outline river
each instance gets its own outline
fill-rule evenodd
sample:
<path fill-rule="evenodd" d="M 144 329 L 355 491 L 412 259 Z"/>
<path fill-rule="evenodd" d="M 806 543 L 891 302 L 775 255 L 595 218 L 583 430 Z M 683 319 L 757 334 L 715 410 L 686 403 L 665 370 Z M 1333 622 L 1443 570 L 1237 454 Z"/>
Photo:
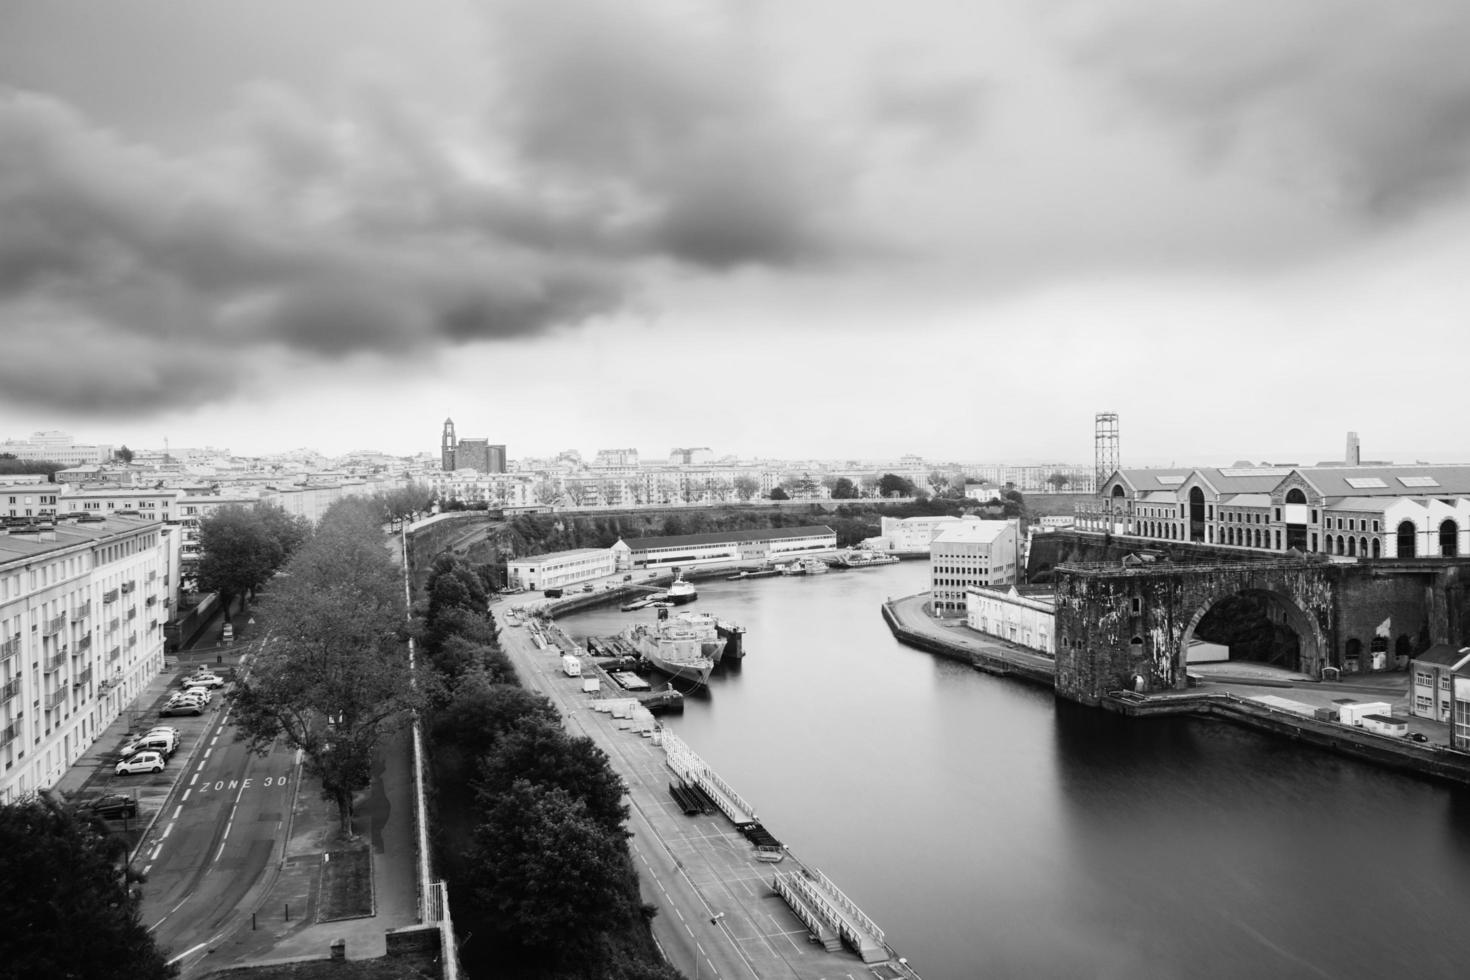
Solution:
<path fill-rule="evenodd" d="M 1398 774 L 1212 720 L 1133 720 L 1057 701 L 1048 690 L 980 672 L 897 644 L 881 619 L 880 602 L 926 586 L 926 561 L 805 578 L 701 582 L 697 608 L 744 624 L 748 656 L 740 669 L 716 671 L 709 693 L 666 722 L 758 811 L 764 825 L 803 859 L 826 873 L 886 931 L 888 940 L 928 980 L 992 977 L 1296 977 L 1465 977 L 1470 967 L 1470 792 Z M 621 613 L 614 607 L 570 615 L 561 623 L 573 636 L 610 633 L 651 612 Z"/>

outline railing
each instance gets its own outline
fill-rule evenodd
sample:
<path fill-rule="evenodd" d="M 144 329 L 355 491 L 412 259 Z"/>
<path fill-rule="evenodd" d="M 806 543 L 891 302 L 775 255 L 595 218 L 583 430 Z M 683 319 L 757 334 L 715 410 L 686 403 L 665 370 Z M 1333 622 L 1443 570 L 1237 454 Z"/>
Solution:
<path fill-rule="evenodd" d="M 125 595 L 133 592 L 136 586 L 136 582 L 132 579 L 121 584 L 120 589 L 121 593 Z"/>
<path fill-rule="evenodd" d="M 147 582 L 151 583 L 157 580 L 158 576 L 157 570 L 149 570 L 147 578 Z"/>
<path fill-rule="evenodd" d="M 120 593 L 118 589 L 114 588 L 104 593 L 103 601 L 106 605 L 114 602 L 119 598 Z"/>
<path fill-rule="evenodd" d="M 75 608 L 72 612 L 71 617 L 73 623 L 80 622 L 90 615 L 91 607 L 91 601 L 90 599 Z"/>
<path fill-rule="evenodd" d="M 138 642 L 138 636 L 135 634 L 131 634 L 128 638 L 126 645 L 130 648 L 135 647 Z"/>
<path fill-rule="evenodd" d="M 90 682 L 93 678 L 93 668 L 90 664 L 78 675 L 73 678 L 73 686 L 78 687 L 83 686 Z"/>
<path fill-rule="evenodd" d="M 137 607 L 133 607 L 128 609 L 126 616 L 127 620 L 132 620 L 136 618 L 138 614 Z"/>
<path fill-rule="evenodd" d="M 114 646 L 109 651 L 107 655 L 107 659 L 109 663 L 113 662 L 119 659 L 121 655 L 121 646 Z"/>
<path fill-rule="evenodd" d="M 42 631 L 42 635 L 47 637 L 55 635 L 66 625 L 67 617 L 65 612 L 48 620 L 44 625 Z"/>
<path fill-rule="evenodd" d="M 15 678 L 0 687 L 0 704 L 7 703 L 18 696 L 20 689 L 20 678 Z"/>
<path fill-rule="evenodd" d="M 69 691 L 66 687 L 61 687 L 46 697 L 45 704 L 45 709 L 49 711 L 54 709 L 61 705 L 67 698 Z"/>
<path fill-rule="evenodd" d="M 145 601 L 145 605 L 152 607 L 158 600 L 158 596 L 150 594 L 146 597 Z"/>
<path fill-rule="evenodd" d="M 110 634 L 118 629 L 121 623 L 121 618 L 115 617 L 109 621 L 106 627 L 106 632 Z"/>
<path fill-rule="evenodd" d="M 7 659 L 20 651 L 21 634 L 17 633 L 0 644 L 0 661 Z"/>
<path fill-rule="evenodd" d="M 19 715 L 16 720 L 4 728 L 3 733 L 0 733 L 0 746 L 8 745 L 20 737 L 22 727 Z"/>
<path fill-rule="evenodd" d="M 815 871 L 817 882 L 836 904 L 866 932 L 881 944 L 884 939 L 883 931 L 865 914 L 822 872 Z"/>
<path fill-rule="evenodd" d="M 43 669 L 44 673 L 54 673 L 66 664 L 69 658 L 69 654 L 64 650 L 53 655 L 44 662 Z"/>
<path fill-rule="evenodd" d="M 89 649 L 92 644 L 92 637 L 90 633 L 83 635 L 77 642 L 78 651 L 83 651 Z"/>

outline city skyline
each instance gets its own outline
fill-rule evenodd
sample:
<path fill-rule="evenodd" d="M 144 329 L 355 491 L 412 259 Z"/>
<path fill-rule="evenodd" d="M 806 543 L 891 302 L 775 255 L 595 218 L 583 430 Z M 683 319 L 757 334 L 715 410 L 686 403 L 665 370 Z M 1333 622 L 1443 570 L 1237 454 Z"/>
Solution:
<path fill-rule="evenodd" d="M 226 446 L 242 456 L 289 450 L 435 452 L 442 418 L 523 458 L 635 444 L 651 458 L 683 445 L 741 457 L 1047 461 L 1091 459 L 1094 412 L 1119 412 L 1124 466 L 1333 459 L 1353 429 L 1372 459 L 1463 461 L 1451 381 L 1437 376 L 1470 348 L 1455 315 L 1470 299 L 1470 139 L 1455 121 L 1470 92 L 1462 57 L 1470 12 L 1448 2 L 1402 11 L 1366 6 L 1350 17 L 1325 0 L 1138 11 L 1130 4 L 920 2 L 903 7 L 538 0 L 284 3 L 55 3 L 14 0 L 0 19 L 0 439 L 52 428 L 120 446 Z"/>

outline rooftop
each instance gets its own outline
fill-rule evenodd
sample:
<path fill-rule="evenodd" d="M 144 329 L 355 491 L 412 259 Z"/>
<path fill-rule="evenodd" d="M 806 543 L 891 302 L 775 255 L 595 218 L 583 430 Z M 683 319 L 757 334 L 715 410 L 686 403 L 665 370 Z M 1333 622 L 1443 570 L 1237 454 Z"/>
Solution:
<path fill-rule="evenodd" d="M 714 532 L 675 536 L 643 537 L 620 539 L 623 544 L 636 551 L 737 542 L 774 540 L 821 535 L 835 535 L 829 526 L 821 525 L 733 531 Z"/>

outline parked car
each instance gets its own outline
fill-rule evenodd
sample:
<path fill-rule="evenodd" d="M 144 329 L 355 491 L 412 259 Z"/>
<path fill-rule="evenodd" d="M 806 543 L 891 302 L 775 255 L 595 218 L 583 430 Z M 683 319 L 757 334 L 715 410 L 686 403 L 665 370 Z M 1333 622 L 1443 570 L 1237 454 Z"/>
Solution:
<path fill-rule="evenodd" d="M 203 687 L 216 688 L 223 687 L 226 682 L 224 678 L 212 672 L 201 671 L 184 678 L 183 682 L 184 688 L 195 687 Z"/>
<path fill-rule="evenodd" d="M 1427 736 L 1419 732 L 1408 732 L 1405 737 L 1415 742 L 1422 743 L 1427 743 L 1429 740 Z"/>
<path fill-rule="evenodd" d="M 188 700 L 177 702 L 168 702 L 159 712 L 161 717 L 190 715 L 195 716 L 202 714 L 204 707 L 203 703 L 193 700 Z"/>
<path fill-rule="evenodd" d="M 110 819 L 130 818 L 136 816 L 138 812 L 138 804 L 134 798 L 119 794 L 110 794 L 84 802 L 79 806 L 79 810 Z"/>
<path fill-rule="evenodd" d="M 180 730 L 173 727 L 160 725 L 152 728 L 142 734 L 149 735 L 166 734 L 172 736 L 177 743 L 181 736 Z"/>
<path fill-rule="evenodd" d="M 124 775 L 141 772 L 157 773 L 162 771 L 166 763 L 165 758 L 157 752 L 146 751 L 137 753 L 130 758 L 118 762 L 115 768 L 116 775 Z"/>
<path fill-rule="evenodd" d="M 194 700 L 207 704 L 213 699 L 213 692 L 207 687 L 192 687 L 170 695 L 169 701 Z"/>
<path fill-rule="evenodd" d="M 124 744 L 119 752 L 123 758 L 127 758 L 140 752 L 147 751 L 157 752 L 165 757 L 171 756 L 177 746 L 177 742 L 174 737 L 166 734 L 140 736 Z"/>

